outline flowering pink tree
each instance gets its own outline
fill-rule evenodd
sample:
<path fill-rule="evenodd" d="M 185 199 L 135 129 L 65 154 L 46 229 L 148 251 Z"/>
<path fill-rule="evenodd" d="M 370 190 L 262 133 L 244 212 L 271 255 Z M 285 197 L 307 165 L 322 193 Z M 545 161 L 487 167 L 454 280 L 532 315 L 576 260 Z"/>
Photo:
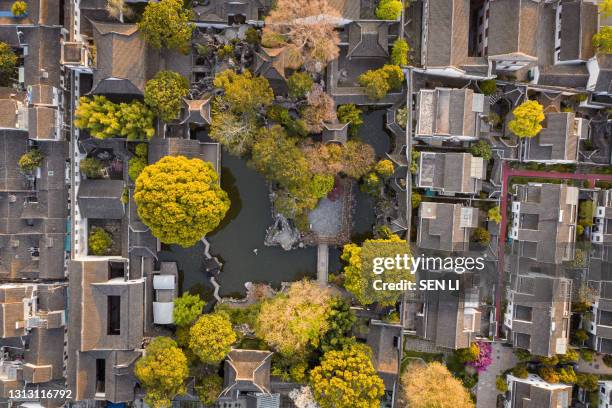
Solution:
<path fill-rule="evenodd" d="M 467 365 L 474 367 L 478 373 L 485 371 L 492 362 L 491 354 L 492 352 L 492 347 L 490 343 L 482 341 L 478 341 L 476 344 L 479 350 L 478 357 L 473 361 L 467 363 Z"/>

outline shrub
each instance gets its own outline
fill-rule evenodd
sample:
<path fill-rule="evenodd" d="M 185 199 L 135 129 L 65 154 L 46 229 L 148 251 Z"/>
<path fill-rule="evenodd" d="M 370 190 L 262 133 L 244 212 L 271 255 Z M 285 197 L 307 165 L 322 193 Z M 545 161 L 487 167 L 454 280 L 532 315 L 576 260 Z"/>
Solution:
<path fill-rule="evenodd" d="M 574 332 L 574 340 L 577 344 L 581 345 L 588 339 L 588 335 L 586 331 L 583 329 L 579 329 L 575 331 Z"/>
<path fill-rule="evenodd" d="M 135 181 L 144 169 L 148 164 L 146 159 L 138 156 L 134 156 L 129 159 L 128 166 L 128 174 L 131 180 Z"/>
<path fill-rule="evenodd" d="M 479 227 L 474 230 L 474 231 L 472 235 L 473 239 L 477 242 L 484 246 L 488 245 L 491 239 L 491 235 L 490 234 L 485 228 Z"/>
<path fill-rule="evenodd" d="M 402 5 L 401 1 L 397 0 L 380 0 L 379 4 L 376 10 L 376 15 L 378 19 L 383 20 L 396 20 L 400 18 L 402 10 Z"/>
<path fill-rule="evenodd" d="M 538 372 L 539 376 L 545 381 L 551 384 L 554 384 L 559 382 L 559 376 L 555 370 L 553 368 L 549 367 L 542 367 Z"/>
<path fill-rule="evenodd" d="M 25 1 L 16 1 L 12 4 L 11 9 L 11 11 L 14 16 L 19 17 L 24 16 L 27 12 L 27 5 Z"/>
<path fill-rule="evenodd" d="M 496 92 L 497 90 L 497 85 L 495 80 L 493 79 L 489 79 L 487 80 L 481 81 L 479 85 L 481 92 L 485 95 L 490 95 Z"/>
<path fill-rule="evenodd" d="M 612 367 L 612 355 L 608 354 L 607 354 L 603 356 L 603 361 L 607 367 Z"/>
<path fill-rule="evenodd" d="M 469 366 L 474 367 L 477 371 L 479 373 L 484 371 L 491 365 L 492 361 L 491 355 L 492 349 L 491 343 L 481 341 L 477 341 L 476 344 L 478 351 L 476 359 L 467 363 Z"/>
<path fill-rule="evenodd" d="M 17 55 L 13 51 L 11 47 L 6 43 L 0 41 L 0 73 L 3 85 L 8 85 L 10 81 L 9 80 L 14 76 L 15 72 L 15 68 L 18 60 Z"/>
<path fill-rule="evenodd" d="M 490 209 L 489 209 L 487 214 L 489 220 L 495 222 L 496 224 L 500 224 L 502 217 L 500 211 L 500 206 L 496 206 Z"/>
<path fill-rule="evenodd" d="M 198 377 L 195 387 L 196 392 L 201 403 L 207 406 L 214 406 L 217 400 L 223 389 L 223 378 L 216 374 L 211 374 L 203 377 Z"/>
<path fill-rule="evenodd" d="M 253 27 L 250 27 L 245 33 L 245 41 L 250 44 L 255 45 L 256 45 L 260 44 L 261 40 L 258 30 Z"/>
<path fill-rule="evenodd" d="M 531 354 L 528 350 L 517 348 L 518 349 L 514 349 L 514 353 L 517 358 L 522 362 L 529 361 L 533 358 Z"/>
<path fill-rule="evenodd" d="M 492 160 L 492 149 L 490 144 L 483 140 L 480 140 L 470 148 L 470 153 L 475 156 L 481 157 L 486 161 Z"/>
<path fill-rule="evenodd" d="M 406 129 L 407 125 L 408 115 L 408 110 L 406 106 L 403 107 L 397 110 L 396 115 L 396 121 L 398 125 L 404 129 Z"/>
<path fill-rule="evenodd" d="M 496 379 L 496 388 L 500 393 L 504 393 L 508 391 L 508 386 L 506 381 L 504 377 L 502 376 L 497 376 Z"/>
<path fill-rule="evenodd" d="M 148 145 L 145 143 L 140 143 L 136 145 L 135 151 L 135 155 L 139 157 L 147 157 L 148 153 Z"/>
<path fill-rule="evenodd" d="M 581 349 L 580 352 L 580 356 L 584 361 L 588 362 L 592 362 L 594 359 L 594 353 L 592 350 L 588 349 Z"/>
<path fill-rule="evenodd" d="M 376 165 L 375 166 L 375 170 L 377 174 L 384 178 L 387 178 L 393 174 L 394 170 L 394 166 L 391 160 L 385 159 L 378 161 Z"/>
<path fill-rule="evenodd" d="M 566 364 L 572 362 L 576 362 L 578 361 L 580 356 L 579 352 L 574 349 L 568 349 L 566 353 L 564 355 L 560 355 L 559 358 L 559 363 L 564 364 Z"/>
<path fill-rule="evenodd" d="M 87 178 L 92 179 L 100 178 L 102 170 L 102 163 L 97 159 L 93 157 L 88 157 L 80 161 L 80 170 Z"/>
<path fill-rule="evenodd" d="M 576 374 L 571 366 L 566 366 L 568 367 L 561 368 L 557 370 L 557 374 L 559 382 L 567 384 L 572 384 L 576 383 L 577 379 L 577 378 Z"/>
<path fill-rule="evenodd" d="M 89 234 L 88 241 L 89 251 L 94 255 L 99 255 L 97 256 L 105 255 L 108 251 L 112 243 L 112 239 L 110 234 L 102 228 L 98 227 L 92 227 Z"/>
<path fill-rule="evenodd" d="M 293 98 L 304 98 L 311 89 L 313 84 L 313 80 L 309 74 L 304 72 L 296 72 L 287 78 L 287 84 L 289 92 L 289 96 Z"/>
<path fill-rule="evenodd" d="M 368 97 L 372 99 L 383 99 L 390 90 L 400 90 L 403 84 L 404 78 L 403 72 L 399 66 L 395 65 L 386 65 L 379 69 L 367 71 L 359 76 L 358 83 L 365 88 L 365 92 Z"/>
<path fill-rule="evenodd" d="M 463 363 L 472 362 L 477 360 L 480 352 L 479 348 L 477 343 L 471 343 L 468 348 L 459 349 L 456 351 L 456 355 L 460 362 Z"/>
<path fill-rule="evenodd" d="M 525 365 L 523 364 L 518 364 L 518 365 L 511 369 L 511 374 L 516 377 L 519 378 L 523 379 L 527 378 L 529 374 Z"/>
<path fill-rule="evenodd" d="M 338 120 L 342 123 L 349 123 L 349 134 L 352 136 L 356 136 L 359 128 L 363 123 L 363 120 L 361 116 L 362 112 L 356 105 L 352 104 L 339 105 L 337 112 Z"/>
<path fill-rule="evenodd" d="M 598 378 L 596 375 L 583 373 L 577 373 L 575 383 L 581 388 L 589 392 L 597 391 L 598 387 Z"/>
<path fill-rule="evenodd" d="M 408 65 L 408 53 L 410 49 L 409 45 L 405 40 L 401 39 L 397 39 L 393 44 L 391 55 L 391 60 L 392 64 L 402 66 Z"/>
<path fill-rule="evenodd" d="M 18 164 L 21 170 L 25 172 L 31 172 L 40 166 L 44 158 L 41 152 L 37 149 L 32 149 L 27 152 L 20 157 Z"/>
<path fill-rule="evenodd" d="M 414 209 L 418 208 L 422 200 L 422 199 L 421 195 L 417 192 L 414 192 L 413 190 L 411 197 L 411 204 L 413 209 Z"/>

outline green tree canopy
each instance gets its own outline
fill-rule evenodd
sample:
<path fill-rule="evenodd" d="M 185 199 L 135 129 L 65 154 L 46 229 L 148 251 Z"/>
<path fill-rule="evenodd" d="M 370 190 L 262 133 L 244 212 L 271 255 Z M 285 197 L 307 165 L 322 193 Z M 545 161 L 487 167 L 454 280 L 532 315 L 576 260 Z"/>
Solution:
<path fill-rule="evenodd" d="M 106 255 L 112 243 L 112 237 L 107 231 L 102 228 L 93 226 L 90 230 L 88 240 L 88 244 L 89 250 L 91 254 L 99 256 Z"/>
<path fill-rule="evenodd" d="M 322 337 L 331 327 L 328 318 L 331 308 L 332 298 L 329 290 L 309 281 L 304 280 L 293 283 L 286 294 L 280 294 L 262 304 L 257 320 L 256 329 L 256 334 L 281 353 L 287 355 L 303 353 L 308 345 L 318 347 Z"/>
<path fill-rule="evenodd" d="M 226 104 L 219 103 L 220 99 L 216 99 L 212 108 L 211 123 L 209 135 L 214 140 L 220 143 L 231 155 L 242 156 L 249 152 L 255 140 L 258 130 L 258 125 L 254 115 L 239 114 L 232 112 Z"/>
<path fill-rule="evenodd" d="M 358 132 L 359 127 L 363 124 L 363 120 L 361 116 L 363 112 L 356 105 L 352 104 L 347 104 L 338 106 L 337 114 L 338 120 L 342 123 L 349 123 L 349 134 L 352 136 L 356 136 Z"/>
<path fill-rule="evenodd" d="M 416 363 L 410 364 L 401 376 L 401 380 L 404 399 L 406 400 L 411 408 L 474 408 L 474 404 L 471 399 L 469 393 L 463 386 L 460 380 L 454 377 L 445 366 L 438 362 L 434 362 L 427 364 L 420 364 Z"/>
<path fill-rule="evenodd" d="M 513 110 L 514 117 L 508 124 L 509 129 L 517 136 L 521 138 L 525 137 L 530 138 L 536 136 L 541 131 L 542 127 L 541 123 L 545 117 L 543 110 L 543 106 L 536 101 L 529 100 L 523 103 Z"/>
<path fill-rule="evenodd" d="M 18 61 L 17 56 L 9 45 L 3 42 L 0 42 L 0 81 L 2 85 L 7 86 L 10 84 L 10 80 L 15 76 L 15 69 Z"/>
<path fill-rule="evenodd" d="M 142 19 L 138 22 L 138 26 L 148 44 L 154 48 L 159 49 L 163 47 L 171 49 L 176 49 L 186 53 L 189 48 L 193 30 L 195 26 L 190 22 L 194 16 L 193 11 L 186 8 L 182 0 L 161 0 L 158 2 L 148 2 L 143 14 Z"/>
<path fill-rule="evenodd" d="M 202 315 L 193 325 L 189 332 L 189 347 L 194 354 L 204 363 L 209 364 L 216 364 L 220 362 L 224 359 L 231 349 L 231 345 L 236 342 L 237 338 L 228 316 L 224 313 L 217 312 L 215 313 Z"/>
<path fill-rule="evenodd" d="M 403 73 L 400 67 L 396 65 L 386 65 L 379 69 L 367 71 L 361 75 L 358 79 L 359 84 L 365 88 L 366 95 L 372 99 L 383 99 L 390 90 L 401 90 L 404 79 Z"/>
<path fill-rule="evenodd" d="M 599 11 L 603 17 L 608 17 L 612 16 L 612 0 L 602 0 L 599 4 Z"/>
<path fill-rule="evenodd" d="M 393 173 L 395 169 L 392 161 L 387 159 L 382 159 L 377 162 L 374 168 L 374 169 L 378 175 L 384 178 L 386 178 L 390 177 Z"/>
<path fill-rule="evenodd" d="M 186 326 L 193 322 L 198 316 L 202 314 L 202 311 L 206 303 L 201 299 L 199 295 L 193 295 L 185 291 L 182 296 L 175 299 L 174 304 L 173 313 L 174 323 L 178 326 Z"/>
<path fill-rule="evenodd" d="M 403 6 L 401 1 L 397 0 L 380 0 L 379 4 L 376 10 L 376 15 L 378 19 L 385 20 L 397 20 L 400 18 Z"/>
<path fill-rule="evenodd" d="M 479 84 L 480 89 L 484 95 L 490 95 L 496 92 L 497 88 L 497 84 L 495 80 L 493 79 L 489 79 L 487 80 L 481 81 Z"/>
<path fill-rule="evenodd" d="M 593 36 L 593 45 L 600 53 L 607 54 L 612 54 L 612 26 L 601 26 L 599 32 Z"/>
<path fill-rule="evenodd" d="M 350 307 L 350 305 L 343 297 L 334 297 L 330 305 L 330 309 L 327 318 L 329 328 L 321 339 L 321 349 L 325 352 L 331 350 L 340 350 L 354 341 L 354 338 L 350 336 L 351 331 L 357 319 L 356 315 Z"/>
<path fill-rule="evenodd" d="M 222 88 L 225 92 L 223 98 L 233 112 L 243 114 L 243 113 L 254 114 L 258 109 L 269 106 L 272 103 L 274 96 L 267 79 L 263 77 L 254 77 L 249 70 L 239 74 L 232 70 L 228 69 L 216 75 L 213 82 L 215 87 Z"/>
<path fill-rule="evenodd" d="M 198 242 L 205 234 L 216 228 L 224 217 L 230 206 L 230 201 L 226 192 L 222 190 L 218 184 L 218 176 L 212 165 L 199 159 L 188 159 L 182 156 L 166 156 L 154 164 L 147 166 L 137 178 L 134 196 L 137 206 L 139 215 L 143 223 L 149 227 L 154 235 L 164 243 L 175 243 L 185 247 L 191 246 Z"/>
<path fill-rule="evenodd" d="M 365 241 L 362 246 L 351 243 L 344 246 L 341 259 L 347 263 L 344 268 L 345 282 L 345 288 L 354 295 L 361 304 L 366 305 L 377 302 L 383 305 L 394 305 L 403 291 L 395 290 L 374 290 L 374 281 L 379 280 L 386 283 L 399 282 L 403 280 L 414 280 L 410 270 L 396 267 L 384 268 L 383 272 L 378 274 L 374 273 L 374 258 L 391 258 L 395 259 L 396 255 L 401 257 L 405 255 L 410 256 L 409 244 L 396 235 L 392 235 L 387 239 L 370 239 Z"/>
<path fill-rule="evenodd" d="M 144 97 L 145 102 L 163 121 L 168 122 L 177 119 L 181 109 L 182 99 L 189 93 L 189 83 L 187 79 L 180 74 L 176 72 L 166 70 L 158 72 L 151 80 L 146 82 Z"/>
<path fill-rule="evenodd" d="M 155 337 L 145 349 L 145 355 L 136 362 L 134 373 L 145 389 L 146 393 L 145 402 L 153 408 L 168 408 L 171 404 L 171 400 L 177 395 L 186 393 L 184 382 L 189 373 L 187 364 L 187 360 L 183 352 L 177 345 L 175 341 L 167 337 Z"/>
<path fill-rule="evenodd" d="M 287 84 L 289 91 L 289 96 L 293 98 L 301 98 L 305 97 L 312 87 L 313 83 L 312 77 L 308 73 L 304 72 L 296 72 L 287 78 Z"/>
<path fill-rule="evenodd" d="M 22 171 L 27 172 L 31 172 L 41 166 L 44 157 L 40 150 L 36 149 L 32 149 L 22 155 L 18 161 L 18 165 Z"/>
<path fill-rule="evenodd" d="M 379 408 L 380 400 L 384 394 L 384 384 L 378 375 L 371 361 L 371 352 L 366 345 L 354 344 L 341 350 L 332 350 L 325 353 L 319 365 L 310 372 L 310 380 L 315 400 L 321 408 Z"/>
<path fill-rule="evenodd" d="M 491 145 L 487 142 L 483 140 L 480 140 L 470 148 L 470 153 L 475 156 L 480 157 L 487 161 L 491 160 L 493 156 L 492 151 Z"/>
<path fill-rule="evenodd" d="M 410 49 L 408 42 L 403 39 L 397 39 L 393 44 L 392 48 L 391 59 L 392 64 L 402 66 L 408 65 L 408 53 Z"/>
<path fill-rule="evenodd" d="M 81 172 L 91 179 L 96 179 L 101 177 L 102 167 L 103 167 L 102 163 L 97 159 L 93 157 L 88 157 L 80 161 L 79 167 Z"/>
<path fill-rule="evenodd" d="M 153 112 L 141 102 L 136 100 L 129 103 L 123 103 L 117 104 L 110 101 L 105 97 L 100 95 L 96 95 L 92 98 L 86 97 L 81 97 L 79 105 L 75 112 L 75 118 L 74 122 L 76 127 L 88 130 L 92 137 L 103 139 L 113 137 L 127 138 L 129 140 L 140 140 L 149 139 L 155 134 L 155 129 L 153 124 L 154 118 Z"/>

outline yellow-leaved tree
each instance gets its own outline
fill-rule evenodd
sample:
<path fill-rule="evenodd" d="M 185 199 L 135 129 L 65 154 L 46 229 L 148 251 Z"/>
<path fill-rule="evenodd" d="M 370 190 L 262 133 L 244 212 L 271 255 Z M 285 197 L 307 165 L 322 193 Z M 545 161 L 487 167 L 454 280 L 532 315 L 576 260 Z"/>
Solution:
<path fill-rule="evenodd" d="M 528 100 L 514 109 L 512 113 L 514 117 L 508 124 L 510 131 L 520 138 L 528 137 L 529 138 L 536 136 L 541 131 L 542 127 L 541 123 L 545 118 L 542 105 L 536 101 Z"/>
<path fill-rule="evenodd" d="M 136 362 L 134 373 L 146 391 L 145 402 L 150 406 L 154 408 L 165 408 L 171 406 L 171 401 L 176 395 L 183 394 L 186 392 L 184 382 L 189 373 L 186 357 L 175 341 L 168 337 L 155 337 L 145 349 L 145 355 Z"/>
<path fill-rule="evenodd" d="M 367 345 L 355 343 L 338 351 L 334 350 L 326 352 L 321 360 L 320 365 L 314 368 L 310 374 L 311 385 L 315 399 L 321 408 L 379 408 L 380 400 L 384 393 L 384 383 L 378 375 L 371 361 L 371 351 Z"/>
<path fill-rule="evenodd" d="M 224 359 L 231 349 L 231 345 L 236 342 L 237 338 L 229 318 L 225 313 L 217 312 L 218 313 L 206 314 L 201 316 L 190 329 L 189 334 L 189 347 L 194 354 L 203 362 L 207 364 L 216 364 L 220 362 Z"/>
<path fill-rule="evenodd" d="M 290 355 L 303 352 L 307 345 L 318 346 L 322 337 L 329 329 L 328 315 L 331 309 L 332 299 L 330 291 L 312 282 L 304 280 L 293 283 L 286 294 L 280 294 L 270 300 L 263 303 L 257 319 L 256 330 L 257 335 L 262 338 L 270 345 L 283 354 Z"/>
<path fill-rule="evenodd" d="M 411 255 L 408 242 L 393 234 L 385 239 L 368 239 L 361 246 L 351 243 L 344 246 L 341 259 L 347 263 L 343 270 L 345 277 L 345 288 L 354 295 L 361 304 L 366 305 L 377 302 L 384 306 L 393 305 L 397 302 L 402 292 L 394 290 L 375 290 L 375 281 L 380 280 L 385 283 L 399 282 L 403 280 L 409 281 L 413 280 L 414 276 L 409 269 L 391 268 L 385 269 L 383 273 L 379 274 L 374 273 L 373 262 L 375 258 L 394 258 L 398 255 L 402 258 L 404 254 Z"/>
<path fill-rule="evenodd" d="M 150 228 L 154 236 L 164 243 L 178 244 L 184 247 L 189 247 L 195 244 L 207 233 L 217 227 L 230 207 L 230 201 L 226 192 L 222 190 L 218 184 L 218 176 L 212 165 L 199 159 L 189 159 L 183 156 L 166 156 L 154 164 L 145 167 L 137 178 L 134 196 L 137 206 L 139 216 L 144 224 Z"/>
<path fill-rule="evenodd" d="M 461 381 L 454 377 L 445 366 L 438 362 L 434 362 L 427 364 L 411 363 L 401 377 L 402 393 L 403 398 L 410 408 L 428 408 L 432 407 L 441 408 L 474 408 L 474 404 L 466 388 L 462 385 Z"/>

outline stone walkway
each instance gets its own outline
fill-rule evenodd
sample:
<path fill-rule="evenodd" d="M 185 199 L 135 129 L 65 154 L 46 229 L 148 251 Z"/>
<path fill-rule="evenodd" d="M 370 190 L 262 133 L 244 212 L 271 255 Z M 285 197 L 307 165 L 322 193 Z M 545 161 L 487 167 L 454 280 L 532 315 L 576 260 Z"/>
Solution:
<path fill-rule="evenodd" d="M 479 380 L 477 386 L 477 408 L 495 408 L 497 399 L 498 392 L 495 384 L 497 376 L 508 369 L 513 367 L 519 362 L 514 354 L 512 348 L 504 345 L 498 341 L 492 344 L 492 363 L 485 372 L 479 373 Z"/>
<path fill-rule="evenodd" d="M 317 250 L 317 281 L 322 285 L 327 285 L 328 281 L 329 259 L 329 250 L 327 244 L 319 244 Z"/>

